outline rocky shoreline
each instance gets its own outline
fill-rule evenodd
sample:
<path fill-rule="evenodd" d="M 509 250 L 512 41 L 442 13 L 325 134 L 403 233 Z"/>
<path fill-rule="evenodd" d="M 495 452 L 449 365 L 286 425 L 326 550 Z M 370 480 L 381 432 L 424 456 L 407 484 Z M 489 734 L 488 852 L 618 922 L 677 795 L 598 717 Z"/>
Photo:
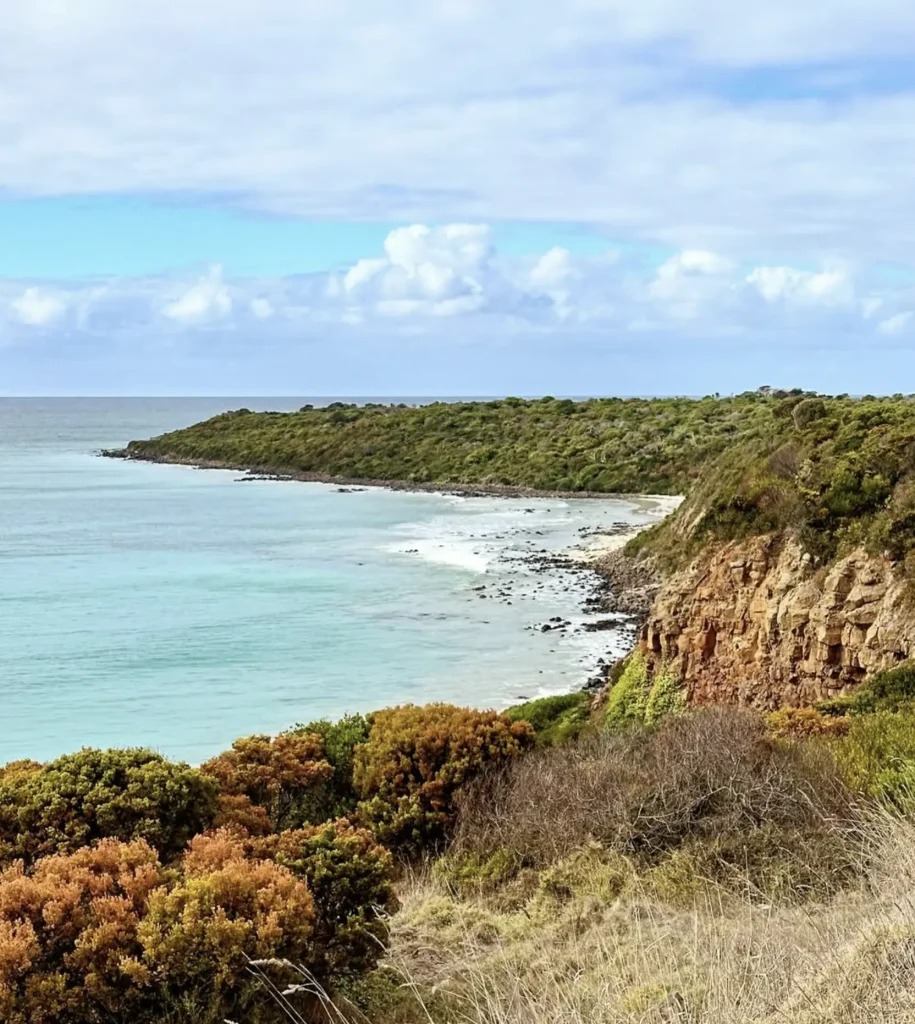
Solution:
<path fill-rule="evenodd" d="M 239 481 L 291 481 L 328 484 L 351 488 L 373 487 L 397 491 L 425 492 L 467 497 L 543 498 L 568 499 L 628 499 L 650 500 L 655 496 L 604 492 L 561 490 L 542 490 L 511 485 L 487 484 L 470 484 L 443 481 L 435 482 L 359 478 L 276 467 L 251 465 L 214 460 L 186 460 L 167 455 L 156 456 L 136 454 L 128 448 L 116 449 L 101 449 L 97 453 L 100 457 L 165 465 L 176 465 L 202 470 L 227 470 L 245 474 Z"/>
<path fill-rule="evenodd" d="M 607 617 L 587 620 L 576 625 L 568 618 L 553 616 L 546 622 L 532 624 L 529 629 L 545 633 L 594 632 L 611 631 L 632 650 L 648 618 L 654 597 L 660 588 L 660 576 L 653 566 L 616 550 L 594 559 L 582 558 L 579 551 L 560 553 L 540 552 L 522 555 L 520 559 L 530 571 L 536 574 L 554 575 L 559 573 L 591 576 L 580 611 L 588 616 L 603 615 Z M 604 687 L 620 657 L 599 657 L 592 673 L 580 688 L 586 691 L 599 691 Z M 475 588 L 480 598 L 493 598 L 510 603 L 511 590 L 504 585 L 487 595 L 487 585 L 483 584 Z M 624 534 L 627 538 L 639 531 L 628 524 L 614 524 L 626 530 L 601 532 Z"/>
<path fill-rule="evenodd" d="M 660 575 L 650 563 L 627 556 L 621 547 L 643 527 L 633 527 L 631 523 L 619 522 L 598 529 L 580 528 L 581 542 L 605 538 L 616 546 L 612 549 L 577 547 L 564 552 L 531 551 L 517 557 L 535 575 L 569 574 L 588 578 L 578 593 L 581 614 L 606 616 L 574 624 L 568 617 L 554 616 L 547 621 L 530 625 L 529 629 L 561 636 L 573 632 L 612 632 L 631 650 L 636 643 L 660 586 Z M 676 500 L 665 496 L 611 494 L 602 492 L 546 491 L 502 485 L 478 485 L 366 479 L 235 464 L 211 460 L 182 460 L 167 456 L 138 455 L 125 448 L 98 451 L 102 457 L 169 465 L 179 465 L 202 470 L 225 470 L 242 473 L 237 482 L 277 481 L 318 483 L 335 486 L 342 493 L 355 493 L 369 488 L 442 494 L 460 497 L 530 498 L 627 500 L 654 504 Z M 586 691 L 602 690 L 619 659 L 609 651 L 597 659 L 591 674 L 579 688 Z M 511 603 L 513 595 L 510 584 L 483 584 L 474 588 L 477 598 Z M 570 593 L 578 587 L 564 587 Z"/>

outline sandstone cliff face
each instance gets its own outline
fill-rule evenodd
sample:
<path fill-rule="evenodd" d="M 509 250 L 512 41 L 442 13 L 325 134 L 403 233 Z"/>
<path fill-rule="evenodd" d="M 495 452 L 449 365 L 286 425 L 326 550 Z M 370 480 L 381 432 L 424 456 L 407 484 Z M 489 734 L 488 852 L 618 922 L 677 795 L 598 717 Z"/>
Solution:
<path fill-rule="evenodd" d="M 641 647 L 651 661 L 665 661 L 684 679 L 690 702 L 724 701 L 766 708 L 803 705 L 825 697 L 851 692 L 865 676 L 915 655 L 915 611 L 905 596 L 905 585 L 895 578 L 889 561 L 857 551 L 827 569 L 818 569 L 795 541 L 774 537 L 760 537 L 707 550 L 693 565 L 668 579 L 658 594 L 642 632 Z"/>

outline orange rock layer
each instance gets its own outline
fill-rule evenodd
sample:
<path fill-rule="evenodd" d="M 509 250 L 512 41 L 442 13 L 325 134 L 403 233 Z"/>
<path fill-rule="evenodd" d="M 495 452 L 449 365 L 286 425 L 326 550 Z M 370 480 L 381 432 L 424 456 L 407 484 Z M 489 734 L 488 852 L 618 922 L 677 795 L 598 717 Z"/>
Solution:
<path fill-rule="evenodd" d="M 666 663 L 684 680 L 690 702 L 730 702 L 765 708 L 806 705 L 823 698 L 851 692 L 866 676 L 915 655 L 915 607 L 904 583 L 895 576 L 890 562 L 858 550 L 824 570 L 795 541 L 769 536 L 719 546 L 668 579 L 655 600 L 640 639 L 641 648 L 654 664 Z"/>

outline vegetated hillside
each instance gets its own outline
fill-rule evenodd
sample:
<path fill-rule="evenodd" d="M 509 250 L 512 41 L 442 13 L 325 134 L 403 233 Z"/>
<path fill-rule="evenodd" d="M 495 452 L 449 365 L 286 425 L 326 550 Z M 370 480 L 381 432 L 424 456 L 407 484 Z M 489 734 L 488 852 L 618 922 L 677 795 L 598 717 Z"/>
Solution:
<path fill-rule="evenodd" d="M 756 392 L 732 398 L 598 399 L 579 402 L 549 398 L 535 400 L 509 399 L 486 402 L 436 403 L 419 407 L 335 404 L 323 409 L 306 407 L 296 413 L 252 413 L 242 409 L 151 440 L 130 442 L 128 456 L 186 462 L 205 462 L 350 479 L 428 484 L 462 484 L 570 491 L 684 493 L 709 461 L 738 442 L 768 436 L 775 428 L 779 399 Z"/>
<path fill-rule="evenodd" d="M 709 538 L 731 540 L 786 529 L 798 534 L 804 547 L 824 562 L 861 545 L 901 563 L 915 543 L 915 397 L 822 397 L 800 391 L 762 390 L 726 398 L 539 400 L 506 399 L 488 402 L 436 403 L 420 407 L 340 404 L 288 413 L 228 412 L 188 428 L 128 444 L 128 457 L 168 461 L 206 463 L 342 479 L 608 493 L 687 493 L 690 498 L 671 522 L 640 537 L 633 550 L 651 551 L 673 566 L 681 563 Z"/>
<path fill-rule="evenodd" d="M 860 547 L 902 564 L 915 546 L 915 397 L 898 395 L 891 398 L 835 398 L 806 395 L 776 396 L 769 406 L 772 416 L 766 430 L 742 431 L 735 442 L 703 466 L 687 500 L 672 520 L 636 539 L 630 551 L 651 550 L 672 568 L 680 565 L 709 539 L 738 540 L 761 534 L 789 531 L 821 565 Z"/>

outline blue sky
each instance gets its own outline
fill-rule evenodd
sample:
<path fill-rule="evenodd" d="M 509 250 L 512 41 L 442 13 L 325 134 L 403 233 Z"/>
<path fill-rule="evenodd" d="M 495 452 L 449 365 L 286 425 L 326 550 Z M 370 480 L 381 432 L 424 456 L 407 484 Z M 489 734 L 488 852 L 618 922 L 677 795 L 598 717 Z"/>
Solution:
<path fill-rule="evenodd" d="M 401 0 L 395 5 L 307 0 L 7 0 L 0 79 L 0 394 L 334 393 L 343 394 L 653 393 L 731 391 L 766 383 L 844 391 L 915 391 L 915 7 L 901 0 L 773 0 L 756 10 L 719 0 L 571 0 L 563 6 L 534 0 Z"/>

